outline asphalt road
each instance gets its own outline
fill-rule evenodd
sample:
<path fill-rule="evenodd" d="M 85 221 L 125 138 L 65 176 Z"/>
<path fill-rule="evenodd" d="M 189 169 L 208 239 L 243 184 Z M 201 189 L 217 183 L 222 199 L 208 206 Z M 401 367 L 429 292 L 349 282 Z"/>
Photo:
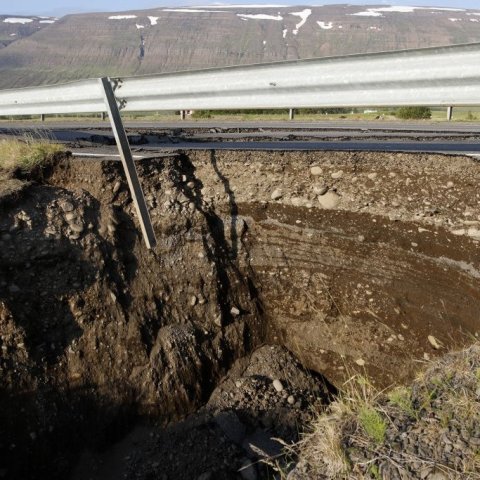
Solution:
<path fill-rule="evenodd" d="M 294 121 L 221 122 L 217 121 L 201 121 L 195 122 L 189 121 L 167 122 L 125 122 L 126 128 L 133 129 L 169 130 L 178 129 L 224 129 L 257 130 L 261 129 L 269 131 L 274 130 L 366 130 L 389 131 L 430 132 L 441 132 L 480 133 L 480 122 L 473 123 L 447 122 L 429 122 L 371 121 L 333 121 L 300 122 Z M 104 129 L 110 128 L 110 124 L 106 122 L 85 122 L 79 121 L 71 122 L 63 121 L 59 122 L 53 121 L 39 122 L 0 122 L 0 131 L 6 129 L 13 129 L 17 130 L 26 129 Z"/>
<path fill-rule="evenodd" d="M 166 124 L 134 122 L 126 125 L 136 158 L 181 150 L 261 150 L 378 151 L 428 152 L 450 154 L 464 154 L 480 157 L 480 124 L 391 122 L 378 121 L 374 122 L 336 122 L 331 121 L 314 123 L 286 122 L 179 122 Z M 45 123 L 42 127 L 46 136 L 65 143 L 78 155 L 106 156 L 114 158 L 117 153 L 114 144 L 112 132 L 108 123 L 96 123 L 82 124 L 69 122 L 60 124 Z M 10 124 L 0 123 L 0 135 L 17 135 L 30 130 L 38 131 L 39 123 L 33 127 L 23 124 Z"/>

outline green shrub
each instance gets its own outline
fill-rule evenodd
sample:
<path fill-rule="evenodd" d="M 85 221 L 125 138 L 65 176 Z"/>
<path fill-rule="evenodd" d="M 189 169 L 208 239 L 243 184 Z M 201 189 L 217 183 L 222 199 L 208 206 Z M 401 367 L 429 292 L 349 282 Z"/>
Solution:
<path fill-rule="evenodd" d="M 417 107 L 400 107 L 396 113 L 396 116 L 401 119 L 431 119 L 431 109 L 428 107 L 415 106 Z"/>
<path fill-rule="evenodd" d="M 368 436 L 377 444 L 381 444 L 384 442 L 387 428 L 386 422 L 379 412 L 372 407 L 366 405 L 360 409 L 358 417 L 361 425 Z"/>
<path fill-rule="evenodd" d="M 211 118 L 211 112 L 208 110 L 196 110 L 192 113 L 191 117 L 194 118 Z"/>

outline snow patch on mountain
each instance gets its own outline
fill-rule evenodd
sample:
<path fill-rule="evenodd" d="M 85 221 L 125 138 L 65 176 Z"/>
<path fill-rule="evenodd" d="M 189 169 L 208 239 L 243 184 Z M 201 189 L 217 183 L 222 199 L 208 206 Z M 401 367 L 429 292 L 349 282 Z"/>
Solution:
<path fill-rule="evenodd" d="M 133 19 L 137 18 L 137 16 L 135 15 L 115 15 L 113 16 L 109 16 L 108 19 L 113 20 Z"/>
<path fill-rule="evenodd" d="M 276 16 L 264 14 L 237 14 L 237 16 L 243 19 L 249 19 L 268 20 L 272 20 L 279 21 L 283 20 L 283 17 L 279 15 Z"/>
<path fill-rule="evenodd" d="M 317 21 L 317 23 L 321 29 L 328 30 L 329 30 L 333 28 L 333 22 L 329 22 Z"/>
<path fill-rule="evenodd" d="M 306 9 L 300 12 L 294 12 L 290 13 L 290 15 L 297 16 L 301 18 L 301 21 L 297 24 L 295 28 L 292 32 L 295 35 L 297 35 L 300 29 L 306 22 L 309 16 L 311 15 L 312 11 L 311 9 Z"/>
<path fill-rule="evenodd" d="M 19 24 L 25 24 L 33 22 L 33 19 L 28 18 L 10 17 L 3 20 L 4 23 Z"/>

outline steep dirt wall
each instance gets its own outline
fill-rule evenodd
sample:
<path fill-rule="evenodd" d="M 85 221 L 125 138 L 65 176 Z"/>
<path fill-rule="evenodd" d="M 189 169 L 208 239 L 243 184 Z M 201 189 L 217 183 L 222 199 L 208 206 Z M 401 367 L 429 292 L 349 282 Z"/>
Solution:
<path fill-rule="evenodd" d="M 479 333 L 480 226 L 479 167 L 473 159 L 452 156 L 368 153 L 195 152 L 137 163 L 159 245 L 151 252 L 144 247 L 119 162 L 61 160 L 31 185 L 10 179 L 8 190 L 0 193 L 0 426 L 0 457 L 7 459 L 13 478 L 63 478 L 83 445 L 102 449 L 128 428 L 133 414 L 148 414 L 163 423 L 189 414 L 205 404 L 233 364 L 265 342 L 284 345 L 306 365 L 338 386 L 354 369 L 365 370 L 380 386 L 411 377 L 416 367 Z M 271 378 L 261 388 L 271 388 Z"/>
<path fill-rule="evenodd" d="M 204 185 L 203 192 L 227 218 L 242 218 L 248 225 L 247 244 L 250 268 L 254 271 L 273 339 L 283 343 L 309 367 L 324 374 L 337 385 L 354 368 L 362 367 L 380 383 L 386 385 L 410 376 L 418 365 L 479 331 L 480 306 L 480 197 L 478 193 L 479 165 L 473 159 L 451 156 L 380 153 L 289 153 L 218 152 L 189 154 L 189 160 L 196 168 L 195 175 Z"/>

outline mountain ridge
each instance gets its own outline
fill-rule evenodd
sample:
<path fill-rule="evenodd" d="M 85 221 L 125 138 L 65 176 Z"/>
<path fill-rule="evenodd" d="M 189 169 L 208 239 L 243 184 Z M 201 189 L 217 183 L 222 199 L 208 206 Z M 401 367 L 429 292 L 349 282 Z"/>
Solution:
<path fill-rule="evenodd" d="M 168 8 L 68 15 L 51 24 L 0 49 L 0 89 L 62 82 L 89 77 L 135 75 L 308 58 L 448 45 L 480 41 L 480 10 L 426 7 L 406 7 L 378 5 L 359 6 L 343 5 L 277 7 L 278 6 L 224 6 Z"/>

